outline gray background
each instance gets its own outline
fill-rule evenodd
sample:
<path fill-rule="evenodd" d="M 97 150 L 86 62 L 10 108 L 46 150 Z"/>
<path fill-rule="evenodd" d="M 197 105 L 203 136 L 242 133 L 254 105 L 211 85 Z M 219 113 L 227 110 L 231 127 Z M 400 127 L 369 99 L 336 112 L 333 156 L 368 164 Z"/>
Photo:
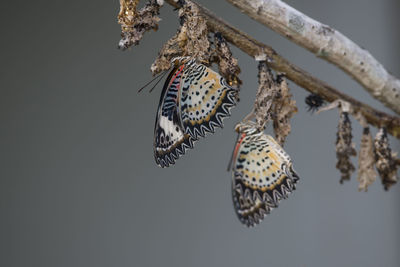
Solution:
<path fill-rule="evenodd" d="M 139 46 L 125 52 L 116 49 L 120 31 L 116 18 L 119 8 L 118 1 L 13 1 L 3 2 L 1 10 L 0 149 L 0 266 L 304 266 L 400 266 L 400 211 L 399 206 L 400 186 L 396 185 L 386 193 L 378 180 L 367 193 L 358 193 L 355 174 L 350 182 L 340 186 L 334 148 L 338 114 L 335 110 L 315 116 L 305 112 L 304 98 L 308 93 L 290 82 L 299 110 L 292 123 L 292 132 L 285 146 L 302 178 L 297 191 L 256 228 L 248 229 L 241 225 L 234 214 L 230 192 L 230 175 L 226 168 L 235 140 L 234 125 L 250 110 L 257 86 L 256 62 L 236 49 L 232 49 L 241 64 L 243 85 L 240 102 L 223 129 L 201 141 L 171 168 L 161 169 L 155 165 L 152 152 L 153 125 L 161 87 L 151 93 L 137 94 L 137 89 L 151 79 L 149 68 L 162 44 L 175 33 L 178 21 L 171 7 L 166 5 L 162 10 L 159 32 L 149 32 Z M 326 0 L 291 1 L 287 2 L 312 17 L 336 28 L 367 49 L 395 75 L 400 78 L 400 38 L 398 12 L 400 5 L 396 0 L 377 1 L 353 0 L 330 1 Z M 342 72 L 248 18 L 224 1 L 202 0 L 204 4 L 228 21 L 273 47 L 285 57 L 336 87 L 376 107 L 386 110 L 357 84 Z M 358 147 L 361 127 L 354 121 L 354 136 Z M 398 141 L 392 139 L 393 146 L 399 148 Z"/>

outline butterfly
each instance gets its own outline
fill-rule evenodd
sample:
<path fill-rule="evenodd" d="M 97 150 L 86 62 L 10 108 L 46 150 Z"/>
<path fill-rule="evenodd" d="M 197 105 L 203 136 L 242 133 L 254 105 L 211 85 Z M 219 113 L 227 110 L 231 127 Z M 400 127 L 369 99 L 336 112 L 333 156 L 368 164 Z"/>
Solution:
<path fill-rule="evenodd" d="M 174 163 L 188 149 L 193 147 L 195 141 L 209 133 L 214 133 L 216 128 L 223 127 L 223 119 L 230 116 L 230 109 L 236 105 L 236 100 L 238 91 L 228 85 L 223 77 L 211 69 L 192 58 L 184 57 L 178 57 L 171 61 L 172 68 L 165 82 L 161 95 L 156 117 L 154 132 L 154 154 L 156 163 L 161 167 L 167 167 Z"/>
<path fill-rule="evenodd" d="M 256 124 L 252 121 L 246 121 L 238 124 L 235 129 L 238 133 L 238 137 L 228 169 L 232 171 L 232 195 L 235 212 L 242 223 L 249 227 L 254 226 L 262 221 L 265 216 L 270 213 L 272 209 L 277 207 L 280 200 L 286 198 L 294 190 L 299 177 L 294 170 L 292 165 L 292 161 L 289 156 L 275 140 L 270 136 L 265 134 L 256 128 Z"/>

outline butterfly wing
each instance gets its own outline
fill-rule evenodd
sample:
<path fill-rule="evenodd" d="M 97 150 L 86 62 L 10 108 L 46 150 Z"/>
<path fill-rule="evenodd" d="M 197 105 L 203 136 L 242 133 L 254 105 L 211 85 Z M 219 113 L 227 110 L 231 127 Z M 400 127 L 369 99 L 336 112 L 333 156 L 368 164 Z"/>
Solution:
<path fill-rule="evenodd" d="M 287 154 L 276 142 L 273 138 L 264 134 L 252 135 L 241 133 L 235 148 L 232 160 L 233 169 L 232 194 L 235 210 L 241 222 L 248 226 L 253 226 L 259 223 L 272 209 L 277 207 L 280 200 L 287 197 L 295 188 L 295 184 L 299 178 L 293 169 L 291 160 Z"/>
<path fill-rule="evenodd" d="M 186 149 L 193 148 L 194 137 L 192 137 L 183 130 L 180 114 L 179 105 L 182 75 L 183 65 L 172 69 L 165 83 L 162 91 L 157 113 L 154 132 L 154 154 L 156 163 L 161 167 L 167 167 L 175 162 L 181 155 L 185 154 Z"/>
<path fill-rule="evenodd" d="M 182 121 L 185 132 L 197 140 L 199 136 L 204 137 L 208 131 L 210 133 L 215 133 L 215 127 L 223 127 L 223 119 L 230 116 L 230 109 L 236 105 L 237 90 L 228 85 L 223 77 L 211 69 L 202 64 L 192 61 L 187 64 L 186 72 L 184 73 L 181 103 L 181 109 Z"/>

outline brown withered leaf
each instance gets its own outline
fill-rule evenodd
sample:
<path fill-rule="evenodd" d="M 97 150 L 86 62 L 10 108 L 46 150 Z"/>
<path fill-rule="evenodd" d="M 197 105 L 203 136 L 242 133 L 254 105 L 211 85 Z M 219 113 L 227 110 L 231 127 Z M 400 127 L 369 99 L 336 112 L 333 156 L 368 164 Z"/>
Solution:
<path fill-rule="evenodd" d="M 374 141 L 375 165 L 380 176 L 383 185 L 385 190 L 387 190 L 393 185 L 397 182 L 398 178 L 397 177 L 397 170 L 398 164 L 397 166 L 395 159 L 395 155 L 391 151 L 386 131 L 384 128 L 380 128 L 376 136 Z"/>
<path fill-rule="evenodd" d="M 160 6 L 156 0 L 150 0 L 143 8 L 138 11 L 136 9 L 139 0 L 120 0 L 120 11 L 118 15 L 118 22 L 121 26 L 121 35 L 122 37 L 118 45 L 118 49 L 125 50 L 133 45 L 137 45 L 142 38 L 145 32 L 151 30 L 157 30 L 160 19 L 158 16 L 159 12 Z"/>
<path fill-rule="evenodd" d="M 286 80 L 283 75 L 278 75 L 276 81 L 278 88 L 277 94 L 275 96 L 273 108 L 273 125 L 276 138 L 278 142 L 282 147 L 286 138 L 291 131 L 290 119 L 297 111 L 296 100 L 292 99 L 292 95 L 288 86 Z"/>
<path fill-rule="evenodd" d="M 275 97 L 279 90 L 279 87 L 274 79 L 273 75 L 266 62 L 267 61 L 260 61 L 258 65 L 258 74 L 259 86 L 256 95 L 254 106 L 254 112 L 257 125 L 260 130 L 264 129 L 267 123 L 271 118 L 271 112 L 272 106 L 275 100 Z"/>
<path fill-rule="evenodd" d="M 374 168 L 375 159 L 374 156 L 374 146 L 372 137 L 370 131 L 369 127 L 365 127 L 362 134 L 359 154 L 358 165 L 358 174 L 357 179 L 359 183 L 358 191 L 368 191 L 368 186 L 372 184 L 376 179 L 377 174 Z"/>
<path fill-rule="evenodd" d="M 356 156 L 356 152 L 354 143 L 352 143 L 352 132 L 351 123 L 347 112 L 343 112 L 341 109 L 338 127 L 336 146 L 336 150 L 337 160 L 336 168 L 340 170 L 341 176 L 340 183 L 346 180 L 350 180 L 351 175 L 355 168 L 353 164 L 351 163 L 350 156 Z"/>
<path fill-rule="evenodd" d="M 229 85 L 237 87 L 242 83 L 238 76 L 240 72 L 240 68 L 238 64 L 238 60 L 233 56 L 231 52 L 227 42 L 223 37 L 221 33 L 217 32 L 214 36 L 215 49 L 216 59 L 219 69 L 219 73 L 226 79 Z"/>

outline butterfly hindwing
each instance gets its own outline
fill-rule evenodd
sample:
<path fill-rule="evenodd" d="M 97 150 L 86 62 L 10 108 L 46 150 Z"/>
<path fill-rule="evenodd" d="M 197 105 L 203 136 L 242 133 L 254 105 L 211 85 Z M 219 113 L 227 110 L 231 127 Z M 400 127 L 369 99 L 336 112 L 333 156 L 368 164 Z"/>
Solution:
<path fill-rule="evenodd" d="M 215 133 L 215 127 L 223 127 L 223 119 L 230 116 L 230 109 L 235 106 L 236 100 L 237 90 L 228 85 L 223 77 L 211 69 L 202 64 L 199 64 L 192 60 L 188 64 L 190 69 L 184 77 L 182 92 L 181 105 L 182 122 L 186 133 L 196 139 L 200 136 L 204 137 L 208 131 L 210 133 Z"/>
<path fill-rule="evenodd" d="M 253 226 L 261 221 L 272 209 L 277 207 L 281 199 L 287 198 L 290 193 L 294 190 L 298 177 L 293 169 L 291 159 L 286 153 L 272 137 L 261 133 L 250 134 L 242 131 L 239 136 L 234 152 L 232 160 L 233 161 L 232 194 L 235 210 L 241 222 L 248 226 Z"/>
<path fill-rule="evenodd" d="M 178 159 L 181 155 L 185 154 L 186 149 L 193 148 L 194 139 L 190 135 L 186 134 L 182 126 L 179 109 L 180 90 L 182 73 L 183 67 L 175 67 L 170 73 L 164 85 L 157 112 L 154 134 L 154 154 L 156 162 L 160 167 L 167 167 L 171 164 L 174 164 L 176 159 Z"/>

